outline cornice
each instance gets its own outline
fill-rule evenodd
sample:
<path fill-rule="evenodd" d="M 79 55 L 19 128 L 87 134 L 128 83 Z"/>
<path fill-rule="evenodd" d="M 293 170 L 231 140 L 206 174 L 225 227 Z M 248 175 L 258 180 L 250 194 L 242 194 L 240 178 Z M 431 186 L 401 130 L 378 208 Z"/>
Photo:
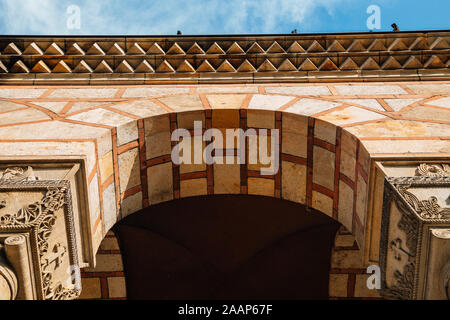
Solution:
<path fill-rule="evenodd" d="M 0 84 L 107 84 L 111 83 L 140 84 L 165 83 L 246 83 L 279 82 L 354 81 L 421 80 L 450 80 L 450 31 L 431 32 L 395 32 L 383 33 L 264 35 L 251 36 L 245 35 L 215 36 L 141 36 L 137 37 L 111 36 L 62 37 L 44 36 L 0 36 Z"/>

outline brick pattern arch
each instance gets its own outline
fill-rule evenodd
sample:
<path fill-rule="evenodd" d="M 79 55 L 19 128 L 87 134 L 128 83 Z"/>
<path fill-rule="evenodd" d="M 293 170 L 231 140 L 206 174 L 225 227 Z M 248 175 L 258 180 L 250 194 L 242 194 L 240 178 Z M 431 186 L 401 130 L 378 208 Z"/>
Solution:
<path fill-rule="evenodd" d="M 119 183 L 121 190 L 121 217 L 131 214 L 139 208 L 131 207 L 142 200 L 142 207 L 184 197 L 212 194 L 248 194 L 275 197 L 303 204 L 323 212 L 337 220 L 361 239 L 364 230 L 365 210 L 368 180 L 369 154 L 353 135 L 330 123 L 311 117 L 290 113 L 286 111 L 254 110 L 243 108 L 230 108 L 172 113 L 144 119 L 142 128 L 146 141 L 140 152 L 141 183 L 137 185 L 138 181 L 132 182 L 126 177 Z M 175 143 L 170 141 L 171 133 L 178 128 L 193 129 L 193 119 L 201 120 L 205 125 L 204 129 L 215 128 L 222 130 L 229 128 L 278 128 L 281 133 L 279 138 L 280 152 L 280 168 L 277 174 L 263 177 L 260 173 L 261 164 L 238 164 L 235 156 L 234 164 L 194 165 L 173 165 L 170 156 L 170 152 Z M 125 158 L 137 158 L 137 148 L 127 149 L 132 146 L 125 145 L 118 153 L 118 171 L 122 170 L 121 164 Z M 245 104 L 246 96 L 240 97 Z M 146 160 L 143 157 L 145 147 Z M 227 101 L 225 96 L 219 98 Z"/>
<path fill-rule="evenodd" d="M 256 194 L 276 197 L 304 204 L 325 213 L 342 223 L 356 238 L 363 250 L 370 162 L 371 155 L 393 155 L 408 152 L 416 154 L 449 152 L 448 134 L 450 125 L 448 106 L 450 93 L 448 83 L 415 83 L 341 84 L 317 85 L 309 84 L 281 85 L 212 86 L 45 87 L 1 87 L 0 92 L 0 145 L 2 156 L 39 155 L 75 155 L 86 157 L 86 175 L 89 186 L 90 214 L 93 244 L 97 249 L 106 232 L 121 218 L 152 204 L 193 195 L 228 193 Z M 171 132 L 177 128 L 191 129 L 194 120 L 201 120 L 206 128 L 280 128 L 280 171 L 272 177 L 261 177 L 257 165 L 236 165 L 176 166 L 171 161 Z"/>

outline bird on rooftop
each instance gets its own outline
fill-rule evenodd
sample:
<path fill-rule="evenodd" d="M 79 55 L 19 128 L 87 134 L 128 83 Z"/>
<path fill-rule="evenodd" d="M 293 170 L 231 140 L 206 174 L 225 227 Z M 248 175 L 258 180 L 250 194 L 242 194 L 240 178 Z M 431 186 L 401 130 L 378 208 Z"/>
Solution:
<path fill-rule="evenodd" d="M 394 23 L 390 26 L 392 26 L 393 30 L 391 31 L 396 32 L 400 31 L 399 27 Z"/>
<path fill-rule="evenodd" d="M 177 35 L 182 35 L 182 33 L 179 29 L 177 32 Z"/>
<path fill-rule="evenodd" d="M 291 34 L 297 34 L 297 29 L 295 29 L 291 31 Z"/>

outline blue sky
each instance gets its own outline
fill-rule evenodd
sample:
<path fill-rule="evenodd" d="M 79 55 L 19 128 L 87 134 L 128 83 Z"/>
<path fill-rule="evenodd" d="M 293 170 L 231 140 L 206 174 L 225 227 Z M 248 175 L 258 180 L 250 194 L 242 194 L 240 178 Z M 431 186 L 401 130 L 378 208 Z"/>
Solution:
<path fill-rule="evenodd" d="M 376 31 L 392 30 L 390 26 L 393 22 L 397 23 L 402 31 L 415 30 L 450 29 L 450 0 L 288 0 L 121 0 L 0 0 L 0 34 L 31 35 L 65 35 L 88 34 L 106 35 L 110 34 L 125 35 L 173 35 L 178 30 L 182 30 L 183 34 L 241 34 L 288 33 L 295 28 L 302 33 L 325 32 L 368 32 L 366 21 L 370 15 L 365 12 L 370 5 L 380 6 L 381 20 L 381 29 Z M 80 29 L 69 29 L 66 24 L 69 17 L 67 9 L 71 4 L 80 7 Z"/>

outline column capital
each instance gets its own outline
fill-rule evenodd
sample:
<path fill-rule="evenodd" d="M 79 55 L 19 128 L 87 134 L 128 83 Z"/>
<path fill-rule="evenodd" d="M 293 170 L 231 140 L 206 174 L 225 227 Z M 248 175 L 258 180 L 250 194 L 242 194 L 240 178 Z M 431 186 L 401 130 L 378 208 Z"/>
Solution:
<path fill-rule="evenodd" d="M 446 264 L 450 262 L 450 178 L 447 174 L 448 165 L 444 164 L 420 164 L 416 171 L 416 176 L 406 177 L 386 177 L 385 181 L 380 246 L 380 264 L 382 271 L 382 294 L 385 298 L 402 299 L 447 299 L 447 282 L 441 281 L 444 275 L 440 276 Z"/>

